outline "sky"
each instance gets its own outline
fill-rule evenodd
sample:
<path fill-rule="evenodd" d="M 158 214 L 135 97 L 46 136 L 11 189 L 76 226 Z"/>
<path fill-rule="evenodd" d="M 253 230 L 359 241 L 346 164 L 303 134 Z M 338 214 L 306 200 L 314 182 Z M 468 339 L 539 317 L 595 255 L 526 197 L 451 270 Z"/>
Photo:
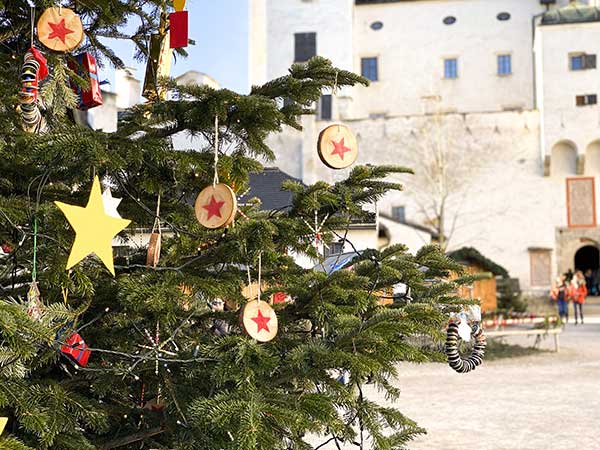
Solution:
<path fill-rule="evenodd" d="M 175 77 L 189 70 L 196 70 L 207 74 L 214 78 L 221 86 L 245 94 L 248 90 L 248 0 L 187 0 L 185 9 L 189 11 L 189 38 L 195 40 L 196 45 L 186 47 L 189 55 L 186 59 L 177 58 L 172 67 L 171 76 Z M 134 48 L 131 43 L 123 41 L 111 41 L 110 45 L 125 63 L 126 65 L 137 68 L 137 78 L 142 81 L 146 66 L 133 60 Z M 101 72 L 100 79 L 114 80 L 114 71 L 113 67 L 105 66 Z"/>

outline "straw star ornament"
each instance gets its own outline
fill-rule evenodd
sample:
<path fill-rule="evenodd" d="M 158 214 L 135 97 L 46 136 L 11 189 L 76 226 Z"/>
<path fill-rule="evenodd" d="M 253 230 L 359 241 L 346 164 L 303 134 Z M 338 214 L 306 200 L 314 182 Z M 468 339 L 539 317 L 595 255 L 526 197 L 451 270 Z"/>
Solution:
<path fill-rule="evenodd" d="M 71 205 L 56 201 L 57 206 L 63 213 L 74 230 L 76 235 L 69 257 L 66 269 L 70 269 L 91 254 L 95 254 L 103 263 L 113 276 L 115 275 L 114 267 L 112 241 L 115 236 L 130 224 L 130 220 L 110 216 L 106 214 L 99 180 L 96 175 L 93 182 L 92 188 L 87 205 L 83 207 Z"/>

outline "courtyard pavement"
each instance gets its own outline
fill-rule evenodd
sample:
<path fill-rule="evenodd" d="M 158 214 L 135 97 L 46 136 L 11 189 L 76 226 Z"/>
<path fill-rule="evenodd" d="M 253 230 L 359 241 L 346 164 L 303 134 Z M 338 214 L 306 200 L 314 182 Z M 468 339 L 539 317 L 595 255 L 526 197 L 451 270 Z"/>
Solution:
<path fill-rule="evenodd" d="M 487 361 L 475 371 L 468 374 L 457 374 L 444 364 L 400 364 L 397 384 L 402 390 L 401 398 L 393 405 L 429 432 L 408 445 L 414 450 L 600 450 L 600 299 L 595 298 L 586 307 L 587 318 L 585 325 L 568 324 L 560 337 L 560 353 L 549 352 L 553 349 L 552 337 L 543 339 L 540 348 L 550 351 L 525 357 Z M 517 337 L 504 340 L 509 343 L 532 345 L 534 337 Z M 366 395 L 385 404 L 386 400 L 369 386 Z M 344 445 L 343 450 L 358 447 Z M 327 445 L 322 450 L 337 448 Z"/>

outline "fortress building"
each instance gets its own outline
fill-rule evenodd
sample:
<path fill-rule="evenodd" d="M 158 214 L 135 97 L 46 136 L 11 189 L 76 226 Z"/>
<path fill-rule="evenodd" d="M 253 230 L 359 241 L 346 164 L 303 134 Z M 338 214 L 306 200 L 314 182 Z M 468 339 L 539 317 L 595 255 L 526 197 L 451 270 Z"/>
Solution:
<path fill-rule="evenodd" d="M 444 236 L 450 250 L 469 245 L 508 269 L 527 291 L 547 291 L 557 273 L 576 268 L 599 268 L 600 229 L 597 223 L 596 183 L 600 172 L 600 111 L 597 104 L 600 84 L 597 56 L 600 51 L 600 1 L 576 2 L 554 0 L 250 0 L 250 83 L 256 85 L 285 74 L 290 65 L 318 55 L 331 59 L 337 67 L 360 73 L 371 80 L 371 85 L 323 93 L 315 116 L 303 118 L 304 131 L 287 130 L 271 139 L 280 169 L 307 183 L 323 180 L 332 182 L 347 176 L 347 171 L 331 171 L 320 162 L 316 149 L 317 136 L 323 127 L 341 120 L 356 132 L 360 147 L 358 164 L 399 164 L 415 168 L 416 175 L 402 178 L 407 190 L 390 194 L 377 205 L 381 216 L 423 225 Z"/>

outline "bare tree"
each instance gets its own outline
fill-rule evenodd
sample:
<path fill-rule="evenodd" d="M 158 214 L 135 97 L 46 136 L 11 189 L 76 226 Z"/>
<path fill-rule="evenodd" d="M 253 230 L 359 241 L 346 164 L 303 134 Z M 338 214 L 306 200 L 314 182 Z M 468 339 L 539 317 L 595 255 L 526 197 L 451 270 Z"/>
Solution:
<path fill-rule="evenodd" d="M 413 139 L 409 141 L 406 149 L 409 166 L 414 169 L 415 174 L 407 185 L 407 189 L 411 194 L 426 224 L 438 235 L 439 243 L 445 250 L 455 231 L 459 217 L 463 211 L 465 200 L 475 174 L 486 162 L 485 153 L 476 147 L 462 116 L 455 114 L 445 114 L 438 108 L 434 113 L 425 115 L 418 129 L 412 132 Z"/>

